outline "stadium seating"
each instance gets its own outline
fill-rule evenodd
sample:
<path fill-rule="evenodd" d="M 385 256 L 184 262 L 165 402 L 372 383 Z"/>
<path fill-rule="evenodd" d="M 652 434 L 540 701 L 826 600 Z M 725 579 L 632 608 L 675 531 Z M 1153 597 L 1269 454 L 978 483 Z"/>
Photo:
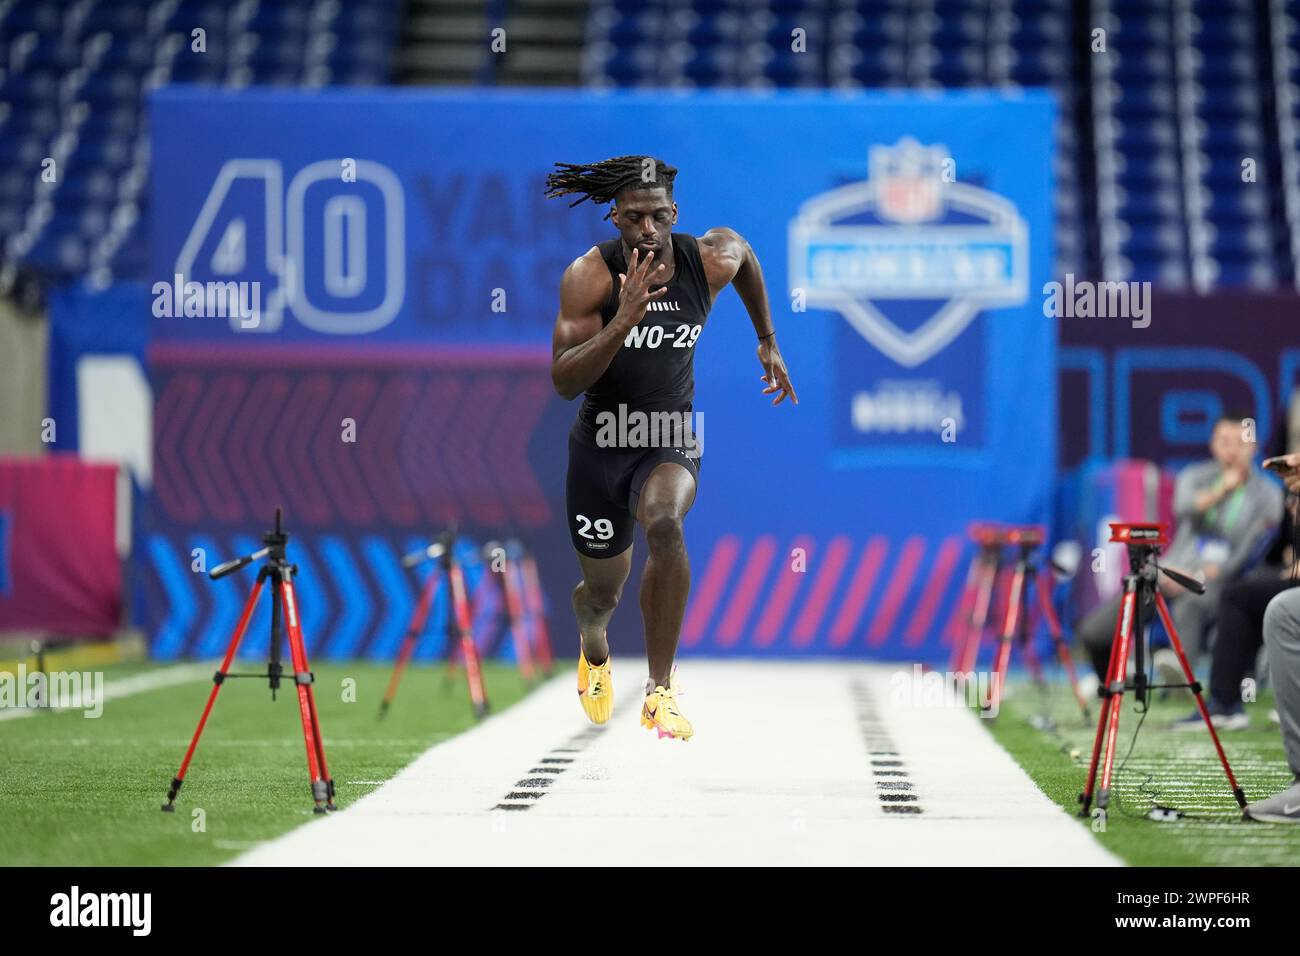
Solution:
<path fill-rule="evenodd" d="M 256 84 L 305 86 L 376 84 L 388 82 L 399 20 L 396 0 L 239 0 L 233 3 L 175 0 L 134 3 L 88 0 L 67 3 L 0 0 L 0 261 L 10 273 L 21 262 L 55 278 L 82 275 L 101 288 L 117 277 L 144 278 L 147 256 L 143 230 L 149 150 L 144 108 L 148 90 L 168 83 L 200 83 L 239 87 Z M 204 29 L 204 51 L 195 50 L 193 30 Z M 41 173 L 54 160 L 52 182 Z"/>
<path fill-rule="evenodd" d="M 1300 268 L 1300 0 L 592 0 L 587 9 L 580 81 L 591 87 L 863 88 L 1050 87 L 1058 96 L 1056 272 L 1150 281 L 1181 289 L 1293 286 Z M 144 274 L 143 218 L 149 149 L 143 107 L 149 88 L 168 83 L 301 85 L 382 84 L 394 78 L 401 16 L 397 0 L 154 0 L 137 4 L 90 0 L 68 3 L 0 0 L 0 264 L 26 263 L 56 277 L 85 274 L 94 285 Z M 532 60 L 470 56 L 486 28 L 499 21 L 540 42 L 549 23 L 559 38 L 581 6 L 536 0 L 467 4 L 463 10 L 424 0 L 407 4 L 407 79 L 429 82 L 564 82 L 552 65 L 568 56 L 561 47 L 535 47 Z M 206 53 L 192 50 L 191 30 L 206 29 Z M 42 181 L 45 160 L 54 160 L 55 180 Z"/>
<path fill-rule="evenodd" d="M 1294 284 L 1300 224 L 1300 165 L 1297 155 L 1300 115 L 1300 1 L 1268 0 L 1265 17 L 1254 0 L 634 0 L 594 0 L 589 14 L 584 79 L 591 86 L 910 87 L 934 88 L 1047 86 L 1056 92 L 1061 111 L 1058 138 L 1056 270 L 1202 290 L 1218 287 L 1271 287 Z M 805 53 L 791 45 L 799 28 Z"/>

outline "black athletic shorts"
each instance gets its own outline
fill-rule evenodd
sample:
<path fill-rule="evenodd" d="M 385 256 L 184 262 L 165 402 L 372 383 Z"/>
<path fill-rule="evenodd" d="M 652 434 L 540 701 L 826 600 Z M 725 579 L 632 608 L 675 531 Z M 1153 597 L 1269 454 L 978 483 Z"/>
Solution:
<path fill-rule="evenodd" d="M 663 447 L 637 448 L 604 448 L 587 441 L 571 430 L 569 438 L 569 459 L 566 483 L 567 518 L 573 544 L 579 553 L 596 558 L 615 557 L 628 549 L 632 543 L 640 492 L 652 470 L 662 462 L 678 462 L 690 470 L 698 485 L 701 457 L 691 458 L 683 448 Z"/>

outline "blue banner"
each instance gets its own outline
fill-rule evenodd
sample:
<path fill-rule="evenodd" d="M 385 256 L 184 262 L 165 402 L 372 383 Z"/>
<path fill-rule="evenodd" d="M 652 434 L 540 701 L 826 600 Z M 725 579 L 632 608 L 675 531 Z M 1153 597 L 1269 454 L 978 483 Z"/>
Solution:
<path fill-rule="evenodd" d="M 699 236 L 718 225 L 746 237 L 763 266 L 779 340 L 801 402 L 772 409 L 761 391 L 753 328 L 735 292 L 720 295 L 696 348 L 696 409 L 705 419 L 708 447 L 699 495 L 686 524 L 695 584 L 683 631 L 683 652 L 940 658 L 964 573 L 966 524 L 971 520 L 1043 521 L 1048 514 L 1056 453 L 1055 327 L 1040 307 L 1051 258 L 1053 104 L 1048 93 L 659 93 L 346 91 L 218 93 L 172 88 L 154 93 L 152 210 L 152 296 L 155 361 L 166 375 L 192 361 L 221 368 L 292 353 L 296 372 L 279 386 L 322 410 L 323 428 L 364 400 L 333 401 L 352 379 L 334 369 L 362 354 L 370 377 L 392 355 L 396 378 L 427 353 L 463 363 L 508 353 L 545 375 L 562 271 L 571 261 L 614 233 L 601 208 L 543 198 L 543 183 L 554 162 L 588 162 L 626 153 L 652 154 L 677 167 L 678 230 Z M 562 632 L 572 631 L 567 597 L 577 576 L 563 512 L 564 437 L 577 407 L 531 391 L 534 415 L 524 456 L 549 507 L 534 507 L 531 532 L 555 553 L 542 572 Z M 393 468 L 394 490 L 379 489 L 373 530 L 414 534 L 427 496 L 416 469 Z M 173 518 L 178 530 L 210 517 L 187 500 Z M 640 643 L 634 607 L 617 617 L 629 649 Z M 331 379 L 299 385 L 314 355 L 331 368 Z M 203 450 L 178 432 L 164 446 L 195 456 Z M 389 395 L 382 378 L 353 388 L 358 396 Z M 168 399 L 195 410 L 187 377 Z M 411 521 L 379 507 L 411 499 Z M 253 469 L 264 487 L 275 480 L 272 460 Z M 371 491 L 386 469 L 362 470 Z"/>

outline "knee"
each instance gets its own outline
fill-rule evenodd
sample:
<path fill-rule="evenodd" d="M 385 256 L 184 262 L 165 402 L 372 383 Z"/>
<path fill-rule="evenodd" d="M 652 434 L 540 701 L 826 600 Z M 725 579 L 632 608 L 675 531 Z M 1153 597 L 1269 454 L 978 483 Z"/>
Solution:
<path fill-rule="evenodd" d="M 599 613 L 605 613 L 613 611 L 617 606 L 621 596 L 622 587 L 583 581 L 576 588 L 574 594 L 574 603 L 584 605 L 592 611 Z"/>
<path fill-rule="evenodd" d="M 1265 611 L 1263 623 L 1263 635 L 1266 644 L 1273 648 L 1293 650 L 1300 649 L 1300 589 L 1292 589 L 1276 596 L 1269 603 Z"/>
<path fill-rule="evenodd" d="M 683 523 L 680 516 L 672 513 L 663 513 L 650 516 L 646 523 L 646 533 L 648 546 L 652 554 L 661 555 L 670 555 L 684 550 L 684 540 Z"/>

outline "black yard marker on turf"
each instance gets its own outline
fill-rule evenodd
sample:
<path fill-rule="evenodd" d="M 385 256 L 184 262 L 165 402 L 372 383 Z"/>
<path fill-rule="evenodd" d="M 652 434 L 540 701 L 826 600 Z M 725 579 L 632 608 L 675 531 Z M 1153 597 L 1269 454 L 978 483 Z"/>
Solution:
<path fill-rule="evenodd" d="M 551 776 L 532 776 L 523 778 L 514 783 L 515 788 L 504 797 L 502 802 L 495 805 L 492 810 L 526 810 L 533 806 L 546 793 L 548 788 L 575 762 L 576 757 L 556 755 L 579 754 L 608 728 L 608 724 L 592 726 L 577 733 L 564 742 L 563 746 L 553 748 L 529 770 L 529 774 L 546 774 Z"/>
<path fill-rule="evenodd" d="M 917 794 L 909 792 L 914 786 L 908 779 L 905 763 L 884 724 L 876 712 L 874 700 L 865 684 L 853 683 L 851 692 L 858 714 L 858 725 L 868 752 L 869 762 L 876 785 L 876 795 L 882 810 L 887 813 L 906 814 L 919 814 L 923 812 Z"/>

